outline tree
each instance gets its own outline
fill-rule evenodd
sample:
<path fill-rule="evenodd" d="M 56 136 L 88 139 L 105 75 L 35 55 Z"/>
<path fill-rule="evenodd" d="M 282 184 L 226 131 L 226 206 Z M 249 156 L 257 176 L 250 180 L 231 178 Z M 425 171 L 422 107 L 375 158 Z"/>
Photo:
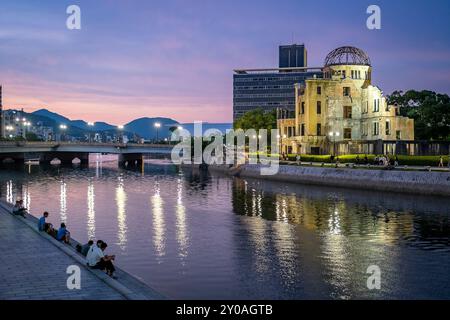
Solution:
<path fill-rule="evenodd" d="M 277 124 L 276 111 L 269 112 L 265 112 L 260 108 L 248 112 L 244 114 L 241 118 L 237 119 L 234 124 L 234 129 L 244 129 L 242 130 L 254 129 L 257 131 L 261 129 L 267 129 L 270 135 L 270 129 L 277 129 Z"/>
<path fill-rule="evenodd" d="M 390 95 L 386 96 L 390 105 L 398 105 L 400 108 L 400 115 L 415 119 L 415 138 L 421 140 L 450 140 L 450 97 L 446 94 L 441 94 L 431 91 L 426 90 L 420 91 L 410 90 L 406 92 L 400 91 L 395 91 Z"/>

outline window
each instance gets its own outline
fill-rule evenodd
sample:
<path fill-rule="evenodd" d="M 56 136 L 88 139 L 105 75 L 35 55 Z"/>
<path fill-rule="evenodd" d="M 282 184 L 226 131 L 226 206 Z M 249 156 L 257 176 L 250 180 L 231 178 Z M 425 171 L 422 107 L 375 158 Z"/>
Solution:
<path fill-rule="evenodd" d="M 353 70 L 351 70 L 351 77 L 352 79 L 356 78 L 355 75 L 355 71 Z"/>
<path fill-rule="evenodd" d="M 362 136 L 366 136 L 368 135 L 367 124 L 368 123 L 363 123 L 362 126 Z"/>
<path fill-rule="evenodd" d="M 302 102 L 301 105 L 301 114 L 304 114 L 305 112 L 305 102 Z"/>
<path fill-rule="evenodd" d="M 347 119 L 351 119 L 352 117 L 352 106 L 344 106 L 344 118 Z"/>
<path fill-rule="evenodd" d="M 350 87 L 343 87 L 343 95 L 346 96 L 350 96 Z"/>
<path fill-rule="evenodd" d="M 321 95 L 321 86 L 317 86 L 317 95 Z"/>
<path fill-rule="evenodd" d="M 380 100 L 378 99 L 374 99 L 373 112 L 379 112 L 379 104 Z"/>
<path fill-rule="evenodd" d="M 342 72 L 342 79 L 345 79 L 346 77 L 346 72 L 344 69 Z"/>
<path fill-rule="evenodd" d="M 344 128 L 344 139 L 351 139 L 351 135 L 352 131 L 351 128 Z"/>
<path fill-rule="evenodd" d="M 390 122 L 391 121 L 387 120 L 385 126 L 385 133 L 386 135 L 390 135 Z"/>
<path fill-rule="evenodd" d="M 379 134 L 379 123 L 377 122 L 373 122 L 373 134 L 374 136 L 378 136 Z"/>
<path fill-rule="evenodd" d="M 319 123 L 317 123 L 317 136 L 321 136 L 321 124 Z"/>
<path fill-rule="evenodd" d="M 402 131 L 398 130 L 396 132 L 396 138 L 397 140 L 401 140 L 401 132 Z"/>
<path fill-rule="evenodd" d="M 321 113 L 321 101 L 317 101 L 317 114 L 320 115 Z"/>
<path fill-rule="evenodd" d="M 301 125 L 301 136 L 305 136 L 305 125 L 303 122 Z"/>

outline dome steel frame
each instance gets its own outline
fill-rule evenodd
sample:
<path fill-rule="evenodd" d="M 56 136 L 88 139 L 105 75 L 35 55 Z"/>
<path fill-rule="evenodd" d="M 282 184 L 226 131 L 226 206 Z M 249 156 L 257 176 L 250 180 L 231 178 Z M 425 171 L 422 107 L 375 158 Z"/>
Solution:
<path fill-rule="evenodd" d="M 329 53 L 325 59 L 324 63 L 325 67 L 329 66 L 338 65 L 360 65 L 371 66 L 371 62 L 369 56 L 362 50 L 358 48 L 349 46 L 340 47 L 335 49 Z"/>

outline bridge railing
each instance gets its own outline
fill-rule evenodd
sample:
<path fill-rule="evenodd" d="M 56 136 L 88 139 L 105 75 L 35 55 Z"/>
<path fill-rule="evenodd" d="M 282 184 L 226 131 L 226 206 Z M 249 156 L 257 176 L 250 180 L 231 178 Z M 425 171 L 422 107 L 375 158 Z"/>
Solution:
<path fill-rule="evenodd" d="M 149 144 L 127 143 L 128 144 L 122 143 L 104 143 L 82 142 L 47 142 L 15 141 L 0 141 L 0 148 L 3 147 L 48 147 L 71 146 L 80 146 L 91 147 L 89 146 L 96 147 L 110 147 L 123 148 L 132 147 L 147 148 L 145 147 L 152 148 L 171 148 L 174 146 L 167 144 Z"/>

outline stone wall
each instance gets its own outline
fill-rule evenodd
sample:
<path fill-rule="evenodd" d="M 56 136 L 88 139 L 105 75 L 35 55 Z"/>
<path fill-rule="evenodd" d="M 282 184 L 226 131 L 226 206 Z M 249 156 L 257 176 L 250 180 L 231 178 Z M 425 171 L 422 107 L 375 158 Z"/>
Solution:
<path fill-rule="evenodd" d="M 450 196 L 450 172 L 401 171 L 391 170 L 375 170 L 361 169 L 339 168 L 323 168 L 280 165 L 278 174 L 271 176 L 264 176 L 260 175 L 260 165 L 244 165 L 237 168 L 228 169 L 225 167 L 217 168 L 218 170 L 243 177 L 262 178 L 268 180 L 272 180 L 296 183 L 341 187 L 380 191 L 397 192 L 430 195 Z"/>

